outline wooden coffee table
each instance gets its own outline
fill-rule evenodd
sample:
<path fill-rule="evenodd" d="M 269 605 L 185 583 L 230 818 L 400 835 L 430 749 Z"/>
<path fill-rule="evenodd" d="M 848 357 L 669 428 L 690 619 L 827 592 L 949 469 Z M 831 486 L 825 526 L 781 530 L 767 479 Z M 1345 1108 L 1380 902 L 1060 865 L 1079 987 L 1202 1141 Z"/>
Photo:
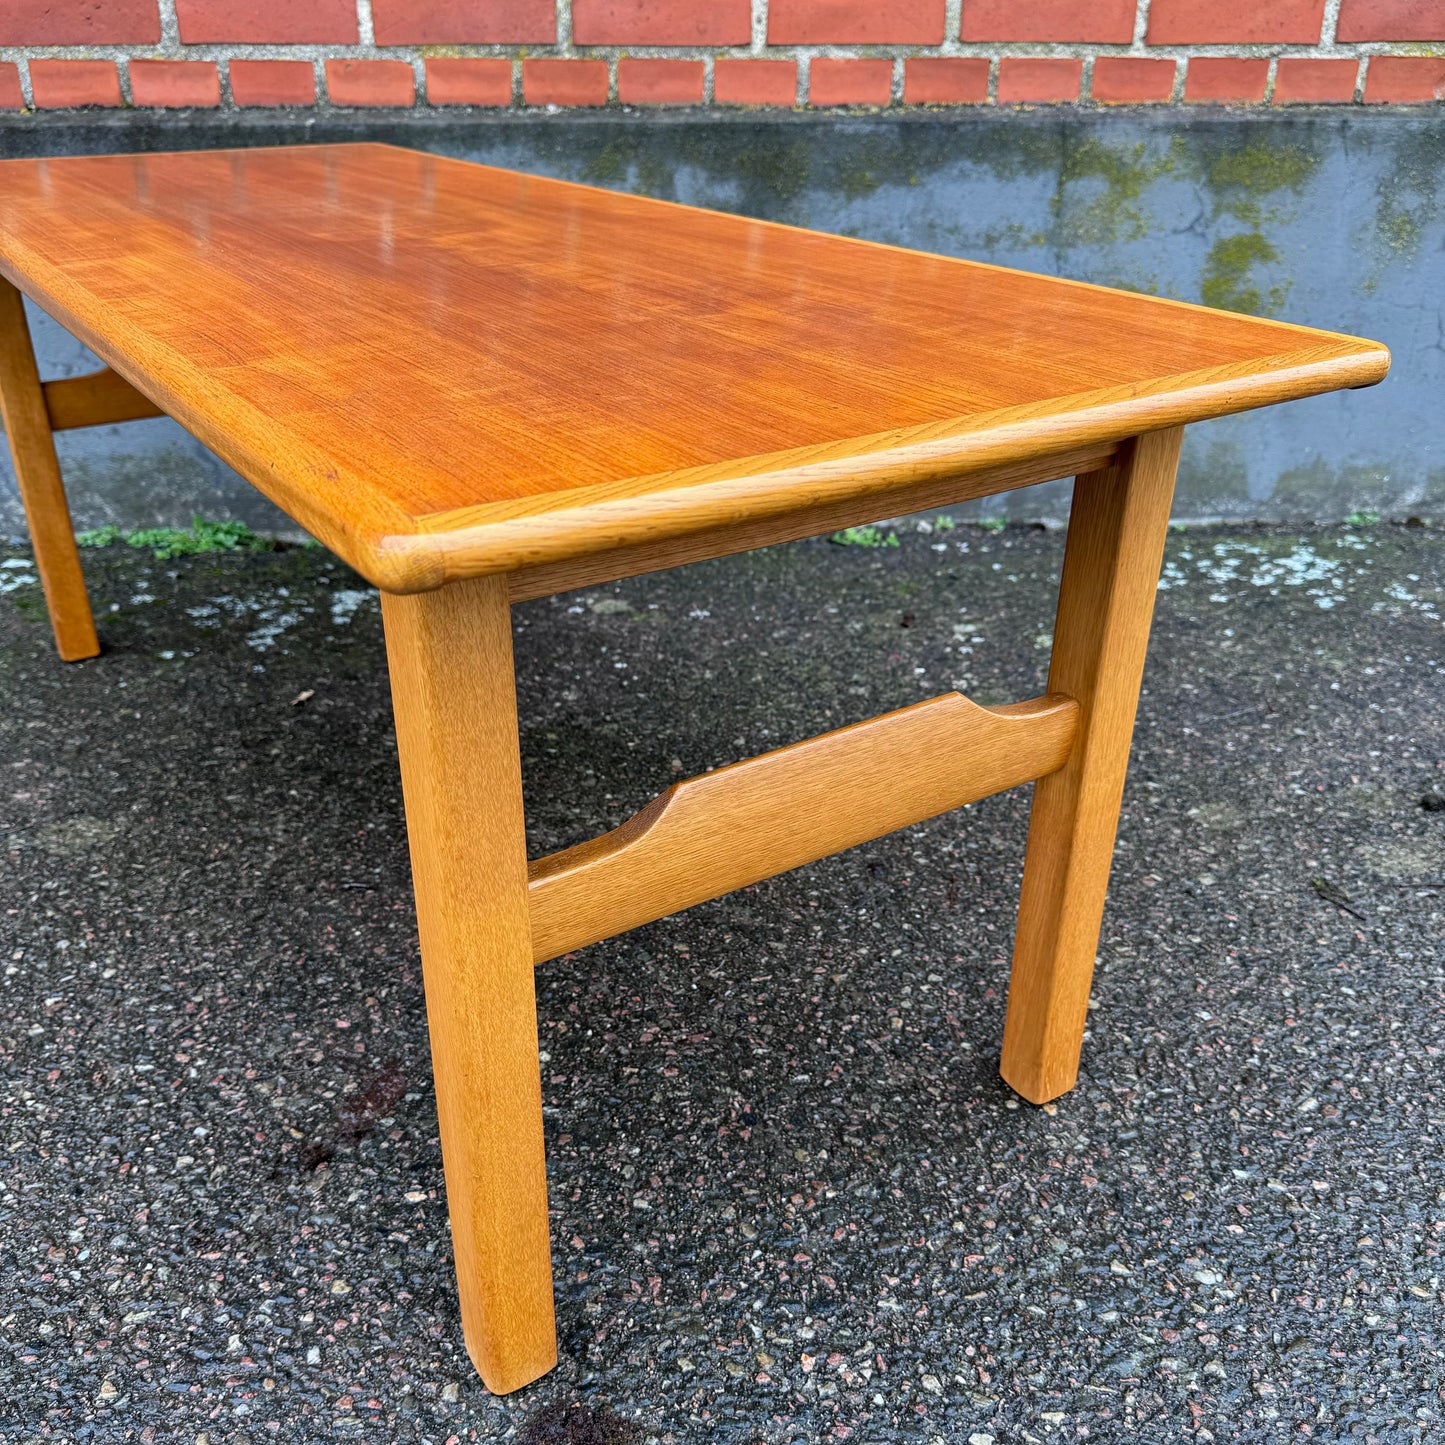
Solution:
<path fill-rule="evenodd" d="M 381 590 L 413 868 L 443 1153 L 465 1340 L 486 1385 L 501 1393 L 531 1382 L 556 1362 L 533 968 L 538 962 L 1029 779 L 1036 781 L 1001 1063 L 1003 1078 L 1029 1101 L 1046 1102 L 1073 1085 L 1183 424 L 1383 378 L 1386 348 L 1346 336 L 803 231 L 370 144 L 0 162 L 0 400 L 61 658 L 77 661 L 99 652 L 52 441 L 53 431 L 168 413 Z M 526 859 L 509 604 L 523 599 L 1076 475 L 1047 696 L 993 708 L 948 694 L 679 784 L 606 836 L 531 863 Z M 22 291 L 87 344 L 107 365 L 92 376 L 41 382 L 25 324 Z"/>

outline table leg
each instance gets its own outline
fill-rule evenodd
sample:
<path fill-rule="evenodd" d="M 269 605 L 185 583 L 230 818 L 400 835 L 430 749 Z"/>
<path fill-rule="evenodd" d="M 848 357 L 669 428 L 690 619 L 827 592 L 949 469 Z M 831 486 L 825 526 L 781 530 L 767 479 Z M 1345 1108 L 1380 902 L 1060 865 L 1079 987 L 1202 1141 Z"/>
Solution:
<path fill-rule="evenodd" d="M 59 655 L 66 662 L 96 657 L 100 650 L 92 618 L 47 411 L 20 292 L 5 278 L 0 276 L 0 408 Z"/>
<path fill-rule="evenodd" d="M 1072 696 L 1081 707 L 1072 755 L 1064 767 L 1035 783 L 1015 944 L 1001 1065 L 1001 1076 L 1023 1097 L 1040 1105 L 1067 1091 L 1076 1083 L 1087 1006 L 1148 637 L 1167 528 L 1182 428 L 1141 435 L 1122 450 L 1114 466 L 1077 478 L 1061 581 L 1048 690 Z"/>
<path fill-rule="evenodd" d="M 383 595 L 383 612 L 415 890 L 440 1130 L 464 1335 L 473 1361 L 490 1391 L 506 1394 L 548 1372 L 556 1357 L 538 1046 L 508 589 L 505 577 L 482 577 L 418 595 Z"/>

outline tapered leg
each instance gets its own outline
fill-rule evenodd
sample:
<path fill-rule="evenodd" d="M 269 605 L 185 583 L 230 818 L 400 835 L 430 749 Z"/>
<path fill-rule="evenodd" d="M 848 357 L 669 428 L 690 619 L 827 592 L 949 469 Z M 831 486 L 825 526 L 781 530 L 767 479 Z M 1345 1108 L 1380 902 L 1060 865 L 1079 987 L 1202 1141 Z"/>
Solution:
<path fill-rule="evenodd" d="M 1182 429 L 1175 428 L 1139 437 L 1122 451 L 1116 465 L 1076 480 L 1060 589 L 1048 690 L 1075 697 L 1081 709 L 1072 756 L 1063 768 L 1036 782 L 1019 910 L 1001 1066 L 1003 1079 L 1027 1100 L 1041 1104 L 1069 1090 L 1076 1081 L 1088 999 L 1147 642 L 1167 528 Z"/>
<path fill-rule="evenodd" d="M 515 1390 L 550 1370 L 556 1358 L 537 1032 L 509 604 L 505 578 L 483 577 L 415 596 L 383 595 L 383 612 L 414 881 L 441 1138 L 463 1326 L 469 1352 L 486 1385 L 496 1394 Z"/>
<path fill-rule="evenodd" d="M 69 662 L 96 656 L 100 651 L 88 600 L 45 403 L 20 292 L 5 278 L 0 276 L 0 410 L 26 515 L 59 656 Z"/>

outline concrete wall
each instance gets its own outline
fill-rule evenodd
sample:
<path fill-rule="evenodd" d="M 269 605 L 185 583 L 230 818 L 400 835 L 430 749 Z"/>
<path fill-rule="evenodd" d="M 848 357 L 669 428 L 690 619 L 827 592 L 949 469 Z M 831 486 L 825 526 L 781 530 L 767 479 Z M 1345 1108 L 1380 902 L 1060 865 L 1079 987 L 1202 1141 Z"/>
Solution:
<path fill-rule="evenodd" d="M 609 114 L 448 118 L 421 115 L 313 116 L 304 122 L 249 116 L 90 119 L 63 123 L 0 122 L 0 155 L 378 138 L 482 161 L 873 239 L 1266 314 L 1383 339 L 1395 353 L 1394 373 L 1382 386 L 1199 425 L 1188 436 L 1177 509 L 1179 517 L 1337 519 L 1364 507 L 1399 516 L 1445 514 L 1445 131 L 1433 111 L 1302 109 L 1270 114 L 1058 109 L 1023 113 L 957 112 L 928 116 L 659 116 L 645 122 Z M 173 423 L 156 421 L 65 435 L 60 443 L 78 525 L 187 522 L 194 511 L 280 528 L 279 516 Z M 78 345 L 42 317 L 35 325 L 46 375 L 74 374 L 93 364 Z M 1052 485 L 994 503 L 1015 516 L 1059 516 L 1066 493 Z M 19 531 L 21 518 L 9 473 L 0 478 L 0 530 Z"/>
<path fill-rule="evenodd" d="M 1445 6 L 1438 0 L 311 0 L 269 4 L 234 0 L 5 0 L 0 6 L 0 108 L 142 107 L 392 107 L 652 107 L 657 106 L 906 107 L 942 104 L 1433 104 L 1445 98 Z"/>

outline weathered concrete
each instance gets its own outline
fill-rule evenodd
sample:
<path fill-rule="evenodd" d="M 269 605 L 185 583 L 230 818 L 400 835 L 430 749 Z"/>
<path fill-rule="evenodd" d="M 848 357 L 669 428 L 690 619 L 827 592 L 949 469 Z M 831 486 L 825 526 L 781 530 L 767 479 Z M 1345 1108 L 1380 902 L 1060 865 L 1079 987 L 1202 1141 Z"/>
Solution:
<path fill-rule="evenodd" d="M 534 1389 L 491 1401 L 469 1370 L 457 1326 L 398 780 L 376 599 L 320 550 L 162 562 L 121 546 L 86 555 L 107 654 L 69 669 L 54 661 L 28 568 L 0 600 L 0 833 L 7 872 L 0 926 L 0 1437 L 7 1442 L 398 1442 L 525 1438 L 565 1445 L 854 1441 L 874 1445 L 1322 1441 L 1437 1442 L 1445 1435 L 1445 1174 L 1441 1163 L 1445 814 L 1420 805 L 1445 789 L 1445 548 L 1438 530 L 1384 527 L 1315 531 L 1190 530 L 1171 536 L 1080 1087 L 1045 1112 L 1019 1106 L 995 1074 L 1027 792 L 1001 797 L 543 966 L 538 976 L 562 1367 Z M 532 845 L 548 851 L 612 825 L 669 779 L 961 685 L 986 702 L 1030 695 L 1042 686 L 1059 534 L 958 528 L 874 551 L 812 542 L 524 606 L 515 621 Z M 573 1432 L 547 1407 L 610 1405 L 636 1432 Z"/>
<path fill-rule="evenodd" d="M 1269 314 L 1382 339 L 1395 350 L 1395 372 L 1382 387 L 1199 426 L 1187 441 L 1178 507 L 1180 516 L 1341 519 L 1359 508 L 1402 516 L 1445 511 L 1445 128 L 1433 114 L 1328 110 L 1258 115 L 1052 112 L 924 118 L 658 118 L 644 123 L 621 117 L 231 119 L 126 117 L 73 123 L 0 122 L 0 151 L 60 153 L 370 137 L 828 230 Z M 187 522 L 193 513 L 237 515 L 263 528 L 280 525 L 277 515 L 177 428 L 160 422 L 65 438 L 64 452 L 81 524 Z M 82 351 L 50 325 L 39 328 L 47 365 L 58 375 L 85 368 Z M 1059 515 L 1067 490 L 1052 487 L 996 503 L 1016 517 Z M 19 528 L 17 504 L 9 485 L 0 490 L 0 527 Z"/>

